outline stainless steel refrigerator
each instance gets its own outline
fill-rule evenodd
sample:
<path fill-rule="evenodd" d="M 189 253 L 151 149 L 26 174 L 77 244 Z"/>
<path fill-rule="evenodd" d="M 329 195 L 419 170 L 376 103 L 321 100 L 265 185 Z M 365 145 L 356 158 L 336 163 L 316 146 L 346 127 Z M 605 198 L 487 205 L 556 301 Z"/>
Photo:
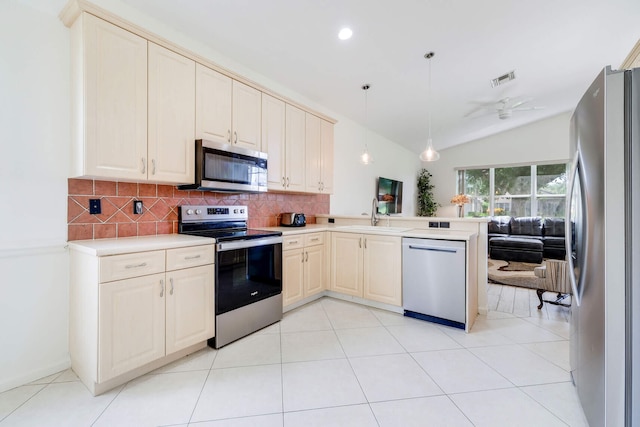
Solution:
<path fill-rule="evenodd" d="M 568 202 L 566 231 L 569 267 L 573 289 L 570 345 L 571 373 L 584 411 L 590 426 L 640 426 L 640 166 L 640 69 L 613 72 L 608 66 L 598 76 L 581 99 L 571 119 L 571 139 L 575 153 Z"/>

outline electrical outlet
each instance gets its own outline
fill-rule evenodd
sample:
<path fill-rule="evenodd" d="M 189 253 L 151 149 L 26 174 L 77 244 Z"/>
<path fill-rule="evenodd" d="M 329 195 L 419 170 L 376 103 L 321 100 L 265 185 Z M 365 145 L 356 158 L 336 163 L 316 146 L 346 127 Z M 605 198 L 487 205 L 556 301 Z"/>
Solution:
<path fill-rule="evenodd" d="M 440 228 L 450 228 L 450 222 L 440 222 L 439 224 Z"/>
<path fill-rule="evenodd" d="M 328 221 L 328 223 L 333 223 L 331 224 L 335 223 L 335 219 L 333 218 L 329 218 Z"/>
<path fill-rule="evenodd" d="M 133 203 L 133 214 L 137 214 L 136 215 L 144 213 L 143 212 L 143 202 L 138 200 L 134 200 Z"/>
<path fill-rule="evenodd" d="M 89 199 L 89 213 L 92 214 L 101 214 L 101 200 L 99 199 Z"/>
<path fill-rule="evenodd" d="M 429 221 L 429 228 L 437 228 L 439 227 L 439 223 L 435 221 Z"/>

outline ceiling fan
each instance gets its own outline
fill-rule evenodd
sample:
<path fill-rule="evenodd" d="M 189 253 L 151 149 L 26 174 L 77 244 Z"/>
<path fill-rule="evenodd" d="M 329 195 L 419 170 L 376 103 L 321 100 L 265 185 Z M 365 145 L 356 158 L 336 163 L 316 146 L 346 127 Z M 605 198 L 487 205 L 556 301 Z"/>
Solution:
<path fill-rule="evenodd" d="M 505 97 L 497 101 L 485 103 L 481 102 L 479 106 L 468 113 L 463 117 L 468 117 L 482 110 L 490 110 L 486 113 L 475 117 L 478 117 L 490 114 L 497 114 L 498 118 L 502 120 L 508 119 L 512 116 L 514 112 L 538 110 L 546 108 L 542 106 L 522 106 L 534 100 L 531 98 L 527 98 L 519 100 L 515 100 L 509 97 Z"/>

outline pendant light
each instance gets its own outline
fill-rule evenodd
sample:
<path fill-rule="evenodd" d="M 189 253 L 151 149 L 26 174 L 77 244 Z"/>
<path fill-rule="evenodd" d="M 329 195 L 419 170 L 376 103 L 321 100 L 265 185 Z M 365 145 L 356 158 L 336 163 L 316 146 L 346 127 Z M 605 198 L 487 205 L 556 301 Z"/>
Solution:
<path fill-rule="evenodd" d="M 428 101 L 429 105 L 428 114 L 428 133 L 427 144 L 425 149 L 420 155 L 420 160 L 429 162 L 436 161 L 440 158 L 440 154 L 434 149 L 431 134 L 431 60 L 435 54 L 434 52 L 429 52 L 424 55 L 424 58 L 428 60 L 429 66 L 428 91 Z"/>
<path fill-rule="evenodd" d="M 368 152 L 367 137 L 368 132 L 367 107 L 368 107 L 367 102 L 367 92 L 370 88 L 370 84 L 365 84 L 361 87 L 365 94 L 365 131 L 364 138 L 365 148 L 363 152 L 360 157 L 360 162 L 365 165 L 367 165 L 374 162 L 373 156 Z"/>

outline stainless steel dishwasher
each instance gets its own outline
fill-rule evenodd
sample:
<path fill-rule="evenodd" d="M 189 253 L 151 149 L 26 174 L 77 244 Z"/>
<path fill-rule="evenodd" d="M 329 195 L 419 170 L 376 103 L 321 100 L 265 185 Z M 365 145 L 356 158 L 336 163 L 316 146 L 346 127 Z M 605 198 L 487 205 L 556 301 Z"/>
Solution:
<path fill-rule="evenodd" d="M 464 329 L 466 320 L 466 242 L 416 238 L 403 238 L 403 307 L 404 315 Z"/>

